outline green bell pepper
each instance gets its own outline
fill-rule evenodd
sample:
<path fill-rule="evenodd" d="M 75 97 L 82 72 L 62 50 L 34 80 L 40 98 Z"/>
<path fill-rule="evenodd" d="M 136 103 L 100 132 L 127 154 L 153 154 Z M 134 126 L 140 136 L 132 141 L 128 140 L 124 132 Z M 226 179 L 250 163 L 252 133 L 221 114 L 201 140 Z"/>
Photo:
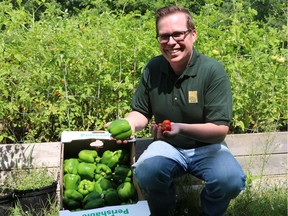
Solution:
<path fill-rule="evenodd" d="M 111 188 L 103 192 L 104 198 L 106 205 L 111 206 L 116 205 L 120 205 L 122 201 L 121 200 L 116 189 Z"/>
<path fill-rule="evenodd" d="M 122 140 L 129 139 L 132 134 L 132 130 L 130 125 L 128 121 L 124 119 L 119 119 L 112 121 L 109 125 L 107 129 L 116 140 Z"/>
<path fill-rule="evenodd" d="M 103 194 L 102 193 L 110 188 L 113 188 L 113 185 L 111 181 L 105 178 L 102 178 L 97 181 L 95 183 L 94 187 L 95 191 L 99 193 L 99 194 Z"/>
<path fill-rule="evenodd" d="M 97 208 L 105 206 L 105 201 L 99 193 L 95 191 L 93 191 L 91 192 L 85 196 L 82 202 L 83 207 L 85 210 L 90 209 Z"/>
<path fill-rule="evenodd" d="M 81 162 L 92 163 L 96 162 L 98 157 L 98 154 L 96 150 L 83 149 L 85 150 L 81 150 L 78 154 L 79 159 Z"/>
<path fill-rule="evenodd" d="M 101 194 L 97 193 L 99 192 L 93 191 L 89 193 L 84 197 L 84 199 L 82 201 L 83 205 L 84 204 L 92 200 L 99 199 L 97 198 L 102 198 Z"/>
<path fill-rule="evenodd" d="M 75 174 L 70 174 L 68 173 L 63 176 L 63 178 L 64 186 L 66 190 L 69 189 L 67 190 L 71 189 L 75 189 L 76 190 L 81 180 L 81 177 L 79 175 Z"/>
<path fill-rule="evenodd" d="M 124 201 L 127 200 L 131 199 L 136 193 L 136 191 L 134 185 L 130 182 L 125 182 L 123 183 L 117 187 L 117 191 L 120 198 L 120 199 Z"/>
<path fill-rule="evenodd" d="M 79 163 L 78 159 L 76 158 L 68 158 L 70 159 L 65 159 L 64 162 L 64 173 L 75 174 L 77 174 L 77 167 Z"/>
<path fill-rule="evenodd" d="M 126 131 L 116 135 L 111 135 L 115 138 L 113 139 L 120 140 L 125 140 L 130 139 L 130 138 L 132 134 L 132 130 L 130 127 L 130 130 Z"/>
<path fill-rule="evenodd" d="M 123 165 L 120 165 L 116 167 L 113 174 L 113 181 L 118 185 L 122 184 L 124 182 L 131 182 L 132 178 L 132 169 L 127 166 Z"/>
<path fill-rule="evenodd" d="M 129 167 L 124 165 L 120 165 L 116 167 L 115 168 L 114 173 L 115 175 L 119 175 L 127 177 L 131 177 L 132 175 L 132 169 Z"/>
<path fill-rule="evenodd" d="M 80 201 L 78 201 L 66 198 L 63 198 L 63 202 L 64 206 L 65 209 L 74 210 L 80 208 L 81 208 L 82 205 Z"/>
<path fill-rule="evenodd" d="M 83 195 L 76 190 L 72 189 L 67 189 L 69 190 L 64 190 L 63 203 L 66 208 L 71 209 L 75 209 L 81 207 L 83 198 Z"/>
<path fill-rule="evenodd" d="M 100 163 L 107 165 L 110 169 L 114 169 L 118 163 L 119 159 L 119 153 L 115 151 L 114 152 L 109 150 L 105 150 L 101 158 Z"/>
<path fill-rule="evenodd" d="M 88 194 L 93 191 L 94 191 L 94 184 L 95 182 L 85 179 L 83 179 L 79 184 L 77 189 L 78 191 L 79 192 L 84 196 Z"/>
<path fill-rule="evenodd" d="M 78 175 L 80 175 L 82 180 L 83 179 L 93 180 L 94 178 L 96 167 L 96 165 L 92 163 L 80 162 L 77 168 Z"/>
<path fill-rule="evenodd" d="M 130 154 L 126 151 L 128 150 L 120 149 L 118 150 L 116 150 L 115 153 L 116 155 L 117 153 L 118 159 L 119 157 L 118 162 L 119 164 L 128 165 L 129 165 L 130 159 Z"/>
<path fill-rule="evenodd" d="M 98 163 L 96 166 L 96 170 L 95 179 L 97 180 L 103 177 L 110 179 L 108 178 L 112 178 L 112 172 L 110 168 L 110 166 L 109 168 L 106 164 Z"/>

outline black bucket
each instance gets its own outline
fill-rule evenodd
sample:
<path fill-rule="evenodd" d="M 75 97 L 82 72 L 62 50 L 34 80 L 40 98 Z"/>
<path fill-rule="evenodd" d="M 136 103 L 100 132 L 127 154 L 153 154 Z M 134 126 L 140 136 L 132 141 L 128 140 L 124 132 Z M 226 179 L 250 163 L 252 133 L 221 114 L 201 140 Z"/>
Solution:
<path fill-rule="evenodd" d="M 0 215 L 6 216 L 10 215 L 11 208 L 13 207 L 13 192 L 10 190 L 4 190 L 0 189 Z"/>
<path fill-rule="evenodd" d="M 54 182 L 52 185 L 43 187 L 42 188 L 27 190 L 16 190 L 14 191 L 15 199 L 16 204 L 20 204 L 21 208 L 25 211 L 29 211 L 30 212 L 34 215 L 43 215 L 45 212 L 50 210 L 51 204 L 55 202 L 57 186 L 57 182 Z"/>

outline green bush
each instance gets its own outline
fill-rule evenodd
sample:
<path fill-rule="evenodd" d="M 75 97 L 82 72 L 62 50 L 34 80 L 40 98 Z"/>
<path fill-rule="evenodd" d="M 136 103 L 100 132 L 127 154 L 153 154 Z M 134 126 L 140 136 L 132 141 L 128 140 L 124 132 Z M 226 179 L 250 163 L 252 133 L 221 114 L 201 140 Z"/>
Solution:
<path fill-rule="evenodd" d="M 202 14 L 196 17 L 196 25 L 198 22 L 198 49 L 204 53 L 217 59 L 224 65 L 230 78 L 233 94 L 233 108 L 234 116 L 231 131 L 235 133 L 252 132 L 261 132 L 265 131 L 276 130 L 287 124 L 287 103 L 286 78 L 287 64 L 283 61 L 287 55 L 287 50 L 285 46 L 286 40 L 285 33 L 288 27 L 284 26 L 280 29 L 273 28 L 268 24 L 253 21 L 258 12 L 250 8 L 245 9 L 242 1 L 237 1 L 229 12 L 225 12 L 217 11 L 217 6 L 213 4 L 206 5 L 202 10 Z M 217 50 L 217 54 L 215 56 L 215 50 Z"/>
<path fill-rule="evenodd" d="M 58 3 L 54 1 L 36 1 L 27 11 L 27 4 L 31 1 L 18 1 L 18 7 L 0 1 L 1 14 L 0 19 L 1 30 L 0 93 L 0 143 L 58 141 L 63 130 L 102 130 L 104 123 L 118 117 L 124 117 L 129 110 L 130 101 L 141 75 L 141 69 L 151 57 L 160 54 L 155 36 L 154 12 L 148 10 L 144 13 L 135 11 L 127 13 L 107 9 L 107 3 L 102 7 L 99 1 L 94 8 L 85 7 L 78 11 L 77 15 L 73 15 L 69 10 L 61 10 Z M 278 130 L 287 124 L 286 60 L 285 35 L 287 27 L 275 27 L 254 19 L 257 14 L 255 10 L 243 5 L 244 0 L 232 3 L 233 10 L 221 10 L 220 1 L 212 4 L 207 1 L 200 12 L 194 16 L 198 33 L 197 49 L 201 52 L 217 59 L 224 65 L 231 80 L 234 104 L 234 116 L 230 131 L 238 133 Z M 148 136 L 148 131 L 144 131 L 137 136 Z"/>

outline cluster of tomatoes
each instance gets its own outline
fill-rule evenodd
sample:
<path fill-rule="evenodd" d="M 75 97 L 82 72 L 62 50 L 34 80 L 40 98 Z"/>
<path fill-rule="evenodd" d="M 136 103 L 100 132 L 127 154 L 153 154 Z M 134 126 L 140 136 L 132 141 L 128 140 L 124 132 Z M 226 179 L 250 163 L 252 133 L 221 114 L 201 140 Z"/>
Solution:
<path fill-rule="evenodd" d="M 165 120 L 161 123 L 158 123 L 158 128 L 161 128 L 162 132 L 167 131 L 171 131 L 171 121 L 169 120 Z"/>

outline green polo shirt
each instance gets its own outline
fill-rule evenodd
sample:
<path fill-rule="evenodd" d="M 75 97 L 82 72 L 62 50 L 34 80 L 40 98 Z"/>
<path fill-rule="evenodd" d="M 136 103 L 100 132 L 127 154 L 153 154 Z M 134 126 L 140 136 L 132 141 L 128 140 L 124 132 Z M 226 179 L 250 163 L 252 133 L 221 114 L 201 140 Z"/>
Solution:
<path fill-rule="evenodd" d="M 194 124 L 199 123 L 213 123 L 219 125 L 229 125 L 232 117 L 232 97 L 229 79 L 223 67 L 219 62 L 200 53 L 194 49 L 192 58 L 189 64 L 181 76 L 176 76 L 167 60 L 161 55 L 150 60 L 143 70 L 143 74 L 138 87 L 132 100 L 131 105 L 132 109 L 141 113 L 150 119 L 154 116 L 156 123 L 161 122 L 167 118 L 173 122 Z M 183 148 L 193 148 L 209 144 L 194 140 L 188 136 L 178 135 L 174 138 L 169 140 L 171 145 Z"/>

